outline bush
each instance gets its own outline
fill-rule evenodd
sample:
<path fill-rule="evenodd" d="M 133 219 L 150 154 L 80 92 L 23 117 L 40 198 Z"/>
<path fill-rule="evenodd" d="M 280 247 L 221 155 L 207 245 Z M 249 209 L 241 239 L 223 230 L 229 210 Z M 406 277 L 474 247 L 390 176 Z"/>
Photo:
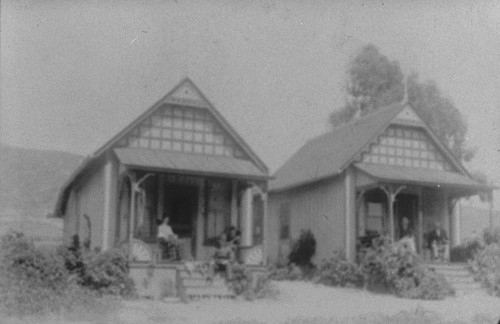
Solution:
<path fill-rule="evenodd" d="M 94 290 L 102 294 L 108 294 L 128 297 L 134 295 L 134 288 L 133 281 L 128 276 L 128 272 L 127 259 L 120 249 L 111 249 L 100 253 L 89 253 L 84 256 L 83 263 L 85 266 L 81 283 L 84 286 Z"/>
<path fill-rule="evenodd" d="M 483 240 L 485 245 L 498 244 L 500 244 L 500 227 L 489 227 L 484 230 L 483 235 Z"/>
<path fill-rule="evenodd" d="M 319 267 L 317 282 L 329 286 L 342 286 L 340 287 L 351 286 L 359 287 L 363 286 L 365 279 L 362 269 L 355 263 L 347 261 L 341 253 L 336 252 L 333 258 L 329 260 L 324 260 Z"/>
<path fill-rule="evenodd" d="M 11 232 L 2 237 L 0 244 L 0 304 L 4 307 L 4 312 L 8 314 L 25 315 L 57 311 L 62 307 L 62 297 L 68 284 L 68 273 L 61 258 L 54 253 L 37 249 L 23 234 Z"/>
<path fill-rule="evenodd" d="M 488 245 L 477 253 L 474 258 L 470 263 L 471 269 L 475 276 L 477 280 L 481 281 L 487 288 L 490 293 L 500 297 L 500 243 L 493 243 Z"/>
<path fill-rule="evenodd" d="M 62 247 L 52 251 L 39 249 L 27 238 L 23 234 L 12 232 L 3 236 L 0 241 L 0 306 L 4 314 L 20 316 L 36 314 L 70 312 L 75 309 L 85 311 L 91 309 L 95 310 L 102 300 L 96 298 L 104 293 L 108 293 L 124 295 L 132 291 L 131 280 L 126 277 L 126 259 L 112 251 L 93 255 L 86 259 L 74 249 Z"/>
<path fill-rule="evenodd" d="M 258 298 L 274 297 L 277 293 L 277 292 L 272 286 L 269 273 L 261 274 L 255 273 L 253 274 L 245 265 L 239 264 L 235 264 L 232 271 L 232 275 L 228 282 L 229 286 L 237 296 L 244 296 L 248 300 L 252 300 Z"/>
<path fill-rule="evenodd" d="M 316 241 L 313 234 L 310 230 L 302 230 L 302 231 L 298 239 L 293 243 L 292 248 L 288 257 L 289 263 L 294 264 L 302 268 L 315 268 L 311 261 L 316 251 Z"/>
<path fill-rule="evenodd" d="M 453 247 L 450 251 L 450 262 L 467 262 L 473 259 L 474 255 L 478 252 L 481 247 L 480 241 L 476 240 L 471 240 L 471 241 L 463 243 L 457 246 Z"/>
<path fill-rule="evenodd" d="M 362 258 L 361 263 L 362 270 L 366 279 L 365 286 L 370 290 L 394 293 L 399 296 L 408 298 L 431 299 L 442 299 L 445 295 L 453 294 L 451 287 L 446 281 L 444 277 L 440 276 L 434 272 L 427 270 L 419 256 L 415 254 L 403 245 L 397 244 L 393 244 L 390 239 L 383 237 L 374 241 L 374 247 L 368 248 Z"/>

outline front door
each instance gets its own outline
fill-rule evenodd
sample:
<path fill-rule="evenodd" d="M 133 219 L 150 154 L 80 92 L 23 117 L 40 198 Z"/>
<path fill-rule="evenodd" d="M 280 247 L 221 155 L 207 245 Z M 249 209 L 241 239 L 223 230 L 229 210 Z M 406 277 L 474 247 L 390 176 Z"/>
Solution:
<path fill-rule="evenodd" d="M 196 239 L 196 223 L 198 207 L 198 187 L 189 185 L 168 185 L 165 191 L 165 216 L 169 217 L 171 226 L 173 231 L 179 238 L 181 258 L 185 259 L 193 259 L 197 256 L 195 255 Z"/>
<path fill-rule="evenodd" d="M 400 239 L 402 235 L 402 228 L 403 218 L 407 218 L 409 223 L 409 228 L 413 230 L 415 241 L 417 247 L 419 246 L 418 241 L 419 237 L 418 228 L 418 196 L 410 194 L 398 194 L 394 205 L 395 229 L 395 238 Z"/>

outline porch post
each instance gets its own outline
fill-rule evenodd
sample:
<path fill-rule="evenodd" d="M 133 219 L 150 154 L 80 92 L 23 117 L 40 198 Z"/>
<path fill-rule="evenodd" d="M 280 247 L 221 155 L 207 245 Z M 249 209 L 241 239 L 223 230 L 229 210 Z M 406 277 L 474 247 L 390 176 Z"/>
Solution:
<path fill-rule="evenodd" d="M 130 211 L 129 215 L 128 234 L 128 259 L 132 261 L 132 248 L 133 230 L 133 226 L 135 218 L 135 200 L 136 194 L 135 196 L 136 191 L 135 174 L 131 173 L 129 176 L 131 186 L 130 191 Z"/>
<path fill-rule="evenodd" d="M 158 196 L 157 209 L 157 213 L 156 217 L 158 221 L 163 219 L 164 209 L 164 193 L 165 175 L 163 174 L 159 174 L 158 179 Z"/>
<path fill-rule="evenodd" d="M 241 206 L 242 208 L 241 231 L 242 229 L 242 247 L 248 247 L 252 246 L 252 205 L 252 190 L 250 186 L 249 188 L 245 189 L 243 194 Z"/>
<path fill-rule="evenodd" d="M 395 239 L 395 234 L 394 213 L 394 205 L 395 199 L 399 192 L 403 190 L 407 186 L 401 186 L 396 189 L 391 185 L 386 186 L 388 187 L 381 186 L 381 189 L 386 193 L 388 201 L 389 226 L 390 236 L 392 241 L 396 240 Z"/>
<path fill-rule="evenodd" d="M 111 229 L 110 226 L 111 222 L 110 218 L 111 218 L 110 212 L 111 214 L 112 184 L 112 163 L 109 158 L 104 167 L 104 203 L 103 218 L 102 231 L 103 229 L 102 236 L 102 250 L 104 251 L 108 249 L 109 245 L 109 234 Z"/>
<path fill-rule="evenodd" d="M 423 200 L 422 187 L 418 187 L 418 199 L 417 203 L 418 219 L 418 249 L 419 253 L 422 253 L 424 244 L 423 239 Z"/>
<path fill-rule="evenodd" d="M 267 235 L 268 229 L 267 224 L 268 220 L 267 205 L 268 198 L 267 189 L 262 195 L 263 210 L 262 231 L 262 259 L 264 264 L 267 264 L 267 255 L 268 239 Z"/>
<path fill-rule="evenodd" d="M 459 206 L 459 199 L 453 199 L 450 201 L 451 207 L 451 216 L 450 237 L 451 245 L 452 247 L 460 244 L 460 227 Z"/>
<path fill-rule="evenodd" d="M 345 211 L 344 219 L 345 227 L 345 254 L 346 258 L 350 261 L 354 261 L 356 256 L 355 223 L 355 207 L 356 201 L 353 177 L 352 170 L 348 168 L 345 175 Z"/>
<path fill-rule="evenodd" d="M 238 227 L 238 193 L 237 189 L 238 185 L 237 180 L 232 180 L 231 185 L 231 222 L 230 222 L 232 226 Z"/>

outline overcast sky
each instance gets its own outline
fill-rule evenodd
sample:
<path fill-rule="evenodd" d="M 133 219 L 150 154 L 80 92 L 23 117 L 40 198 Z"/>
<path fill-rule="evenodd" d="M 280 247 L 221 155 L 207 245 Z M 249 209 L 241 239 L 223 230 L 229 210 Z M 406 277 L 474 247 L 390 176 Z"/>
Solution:
<path fill-rule="evenodd" d="M 469 125 L 469 144 L 479 146 L 477 157 L 469 168 L 482 170 L 500 184 L 500 4 L 495 1 L 383 1 L 379 2 L 323 1 L 156 1 L 5 1 L 1 1 L 1 61 L 0 142 L 23 147 L 62 150 L 86 155 L 91 153 L 161 97 L 186 76 L 191 78 L 273 171 L 310 138 L 330 129 L 327 120 L 330 112 L 343 104 L 345 96 L 343 85 L 348 61 L 367 43 L 373 43 L 390 58 L 400 61 L 404 71 L 416 70 L 423 79 L 433 79 L 464 115 Z"/>

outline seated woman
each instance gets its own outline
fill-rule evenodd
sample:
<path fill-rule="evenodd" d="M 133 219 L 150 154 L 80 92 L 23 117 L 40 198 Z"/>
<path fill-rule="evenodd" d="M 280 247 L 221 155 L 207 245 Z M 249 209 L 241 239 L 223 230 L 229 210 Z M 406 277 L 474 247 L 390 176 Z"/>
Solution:
<path fill-rule="evenodd" d="M 228 242 L 226 233 L 223 233 L 219 239 L 219 248 L 215 251 L 213 259 L 213 268 L 214 274 L 220 272 L 225 273 L 227 279 L 231 278 L 232 274 L 232 264 L 234 261 L 234 253 L 232 245 Z"/>
<path fill-rule="evenodd" d="M 415 239 L 414 237 L 413 230 L 410 226 L 409 222 L 409 218 L 403 217 L 401 225 L 400 234 L 400 243 L 402 244 L 409 250 L 413 253 L 416 253 Z"/>
<path fill-rule="evenodd" d="M 169 217 L 165 217 L 162 223 L 158 229 L 157 239 L 160 247 L 161 255 L 161 259 L 169 260 L 173 259 L 177 260 L 179 258 L 177 237 L 169 224 Z"/>

